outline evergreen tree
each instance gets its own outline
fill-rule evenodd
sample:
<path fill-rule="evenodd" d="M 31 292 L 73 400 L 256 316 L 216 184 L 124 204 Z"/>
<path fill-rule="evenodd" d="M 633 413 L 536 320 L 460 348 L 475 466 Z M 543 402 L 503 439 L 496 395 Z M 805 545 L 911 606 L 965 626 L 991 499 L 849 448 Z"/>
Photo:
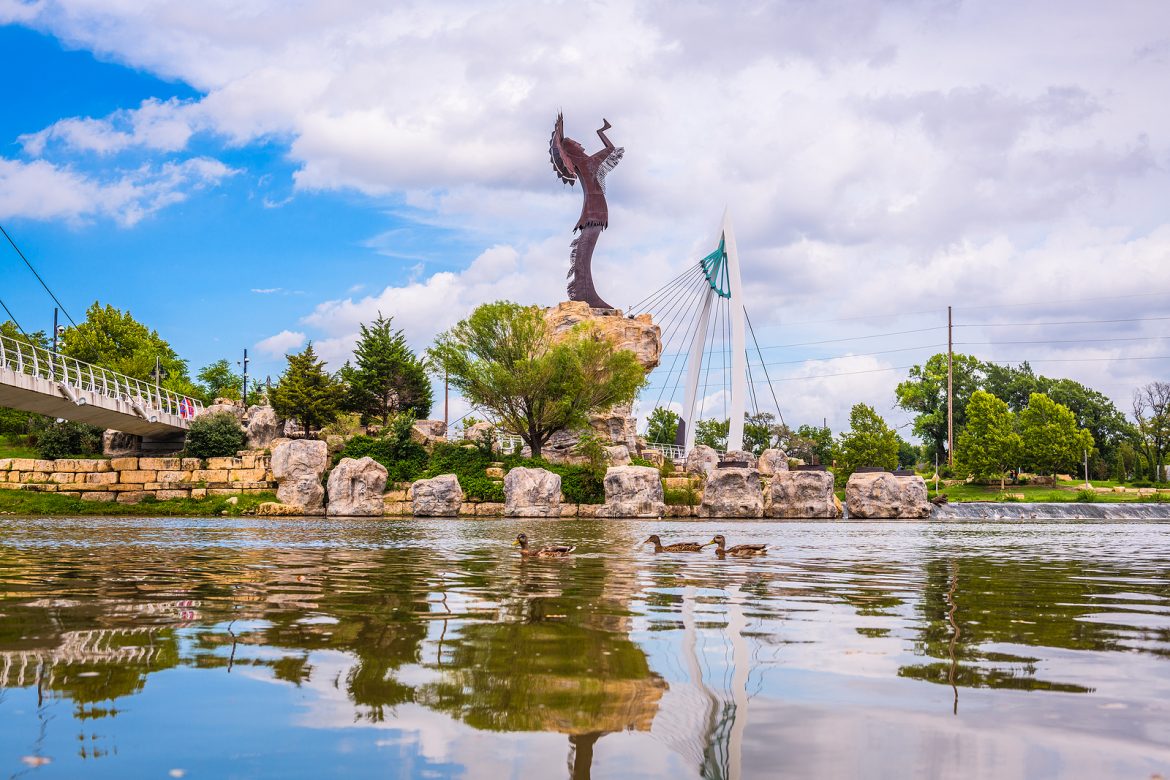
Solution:
<path fill-rule="evenodd" d="M 379 315 L 373 324 L 360 326 L 360 336 L 354 350 L 354 365 L 344 367 L 342 377 L 347 386 L 345 404 L 347 410 L 361 414 L 364 421 L 377 420 L 385 427 L 391 416 L 400 412 L 412 411 L 417 419 L 427 419 L 432 408 L 432 391 L 425 364 L 410 349 L 401 330 L 392 330 L 392 320 Z"/>
<path fill-rule="evenodd" d="M 891 469 L 898 466 L 899 437 L 870 406 L 860 403 L 852 407 L 850 417 L 850 430 L 841 435 L 837 450 L 837 480 L 844 482 L 858 467 L 869 466 Z"/>
<path fill-rule="evenodd" d="M 956 447 L 959 467 L 979 478 L 999 477 L 1001 490 L 1004 490 L 1004 474 L 1019 457 L 1022 447 L 1022 441 L 1015 429 L 1015 418 L 1006 402 L 987 392 L 981 390 L 973 393 L 967 407 L 967 425 L 959 435 Z"/>
<path fill-rule="evenodd" d="M 1033 393 L 1026 408 L 1021 411 L 1018 416 L 1023 456 L 1027 465 L 1038 473 L 1055 475 L 1060 468 L 1075 469 L 1085 450 L 1092 450 L 1094 442 L 1089 431 L 1078 428 L 1074 415 L 1068 408 L 1039 393 Z"/>
<path fill-rule="evenodd" d="M 342 394 L 342 387 L 324 368 L 324 362 L 318 360 L 310 341 L 302 352 L 286 356 L 288 364 L 277 385 L 272 388 L 270 401 L 274 409 L 281 417 L 298 421 L 307 433 L 335 419 L 338 413 Z"/>

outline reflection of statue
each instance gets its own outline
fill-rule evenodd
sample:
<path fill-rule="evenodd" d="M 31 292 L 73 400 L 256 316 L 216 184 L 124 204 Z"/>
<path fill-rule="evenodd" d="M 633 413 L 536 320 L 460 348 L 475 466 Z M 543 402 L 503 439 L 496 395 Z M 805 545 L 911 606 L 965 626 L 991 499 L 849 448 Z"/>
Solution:
<path fill-rule="evenodd" d="M 563 137 L 563 116 L 558 116 L 550 142 L 550 158 L 554 168 L 561 180 L 571 185 L 580 179 L 584 197 L 582 212 L 574 230 L 581 233 L 571 244 L 568 292 L 570 300 L 587 302 L 594 308 L 614 308 L 601 299 L 594 288 L 591 272 L 591 258 L 600 232 L 608 226 L 608 210 L 605 198 L 605 177 L 622 159 L 625 149 L 615 147 L 604 134 L 612 126 L 603 118 L 603 127 L 596 132 L 604 144 L 603 149 L 592 155 L 587 155 L 582 145 L 573 139 Z"/>

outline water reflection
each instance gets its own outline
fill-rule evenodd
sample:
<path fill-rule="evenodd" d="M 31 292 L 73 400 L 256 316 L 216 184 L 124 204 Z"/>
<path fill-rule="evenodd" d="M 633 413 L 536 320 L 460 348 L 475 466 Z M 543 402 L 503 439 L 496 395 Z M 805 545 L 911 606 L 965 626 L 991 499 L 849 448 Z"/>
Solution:
<path fill-rule="evenodd" d="M 745 524 L 730 529 L 738 539 L 773 543 L 768 559 L 737 561 L 692 554 L 649 555 L 636 542 L 670 523 L 545 521 L 523 524 L 531 537 L 576 543 L 579 553 L 569 560 L 523 560 L 507 545 L 519 526 L 508 522 L 360 523 L 100 519 L 61 523 L 7 520 L 0 524 L 0 716 L 0 766 L 17 771 L 20 759 L 53 758 L 41 771 L 69 776 L 73 760 L 98 761 L 113 776 L 178 760 L 223 775 L 225 755 L 248 763 L 239 774 L 283 776 L 386 772 L 386 755 L 394 754 L 394 776 L 687 776 L 733 778 L 778 774 L 852 774 L 849 755 L 912 733 L 927 765 L 883 748 L 873 754 L 874 767 L 902 776 L 969 771 L 947 746 L 957 733 L 988 744 L 1002 776 L 1065 775 L 1079 735 L 1094 734 L 1097 752 L 1082 772 L 1161 768 L 1170 758 L 1162 735 L 1170 733 L 1170 595 L 1167 526 L 1004 528 L 918 524 Z M 1017 719 L 1021 733 L 981 731 L 988 718 L 1000 725 Z M 208 741 L 193 749 L 182 732 L 202 728 Z M 160 719 L 183 726 L 174 733 L 154 728 Z M 831 734 L 859 739 L 844 750 Z M 919 721 L 926 712 L 954 721 Z M 704 523 L 697 533 L 730 530 Z"/>

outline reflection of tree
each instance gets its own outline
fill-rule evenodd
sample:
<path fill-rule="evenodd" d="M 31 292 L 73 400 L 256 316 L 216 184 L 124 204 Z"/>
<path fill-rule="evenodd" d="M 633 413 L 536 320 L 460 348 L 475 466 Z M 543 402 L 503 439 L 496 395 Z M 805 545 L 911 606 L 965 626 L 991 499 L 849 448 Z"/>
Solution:
<path fill-rule="evenodd" d="M 504 606 L 501 622 L 468 623 L 449 644 L 438 681 L 419 690 L 419 702 L 458 717 L 476 728 L 513 731 L 555 731 L 577 735 L 633 729 L 648 730 L 666 683 L 650 671 L 645 654 L 622 630 L 627 619 L 626 605 L 612 587 L 604 559 L 580 558 L 572 562 L 525 561 L 514 590 L 524 596 Z"/>
<path fill-rule="evenodd" d="M 1078 685 L 1037 678 L 1036 657 L 987 650 L 987 645 L 1002 644 L 1096 651 L 1124 649 L 1123 638 L 1114 625 L 1083 619 L 1102 610 L 1093 598 L 1109 587 L 1084 576 L 1089 566 L 1083 561 L 1047 561 L 1033 565 L 1012 561 L 978 557 L 960 559 L 956 565 L 940 558 L 927 563 L 924 593 L 919 608 L 925 620 L 916 645 L 917 653 L 939 661 L 902 667 L 899 675 L 949 685 L 977 687 L 1088 692 L 1092 689 Z M 953 609 L 954 628 L 948 616 Z"/>

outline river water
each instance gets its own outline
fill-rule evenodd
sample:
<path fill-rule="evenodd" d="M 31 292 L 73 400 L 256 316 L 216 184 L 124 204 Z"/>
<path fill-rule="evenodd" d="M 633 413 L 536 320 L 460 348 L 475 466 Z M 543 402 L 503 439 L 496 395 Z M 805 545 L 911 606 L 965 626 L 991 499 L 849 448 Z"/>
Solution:
<path fill-rule="evenodd" d="M 496 520 L 0 519 L 0 777 L 99 777 L 688 778 L 861 777 L 1170 778 L 1170 523 L 500 521 Z M 639 542 L 651 532 L 669 542 L 727 535 L 729 543 L 767 542 L 766 558 L 720 560 L 711 553 L 657 554 Z M 579 547 L 569 560 L 522 560 L 510 542 L 521 529 L 537 544 L 562 541 Z"/>

